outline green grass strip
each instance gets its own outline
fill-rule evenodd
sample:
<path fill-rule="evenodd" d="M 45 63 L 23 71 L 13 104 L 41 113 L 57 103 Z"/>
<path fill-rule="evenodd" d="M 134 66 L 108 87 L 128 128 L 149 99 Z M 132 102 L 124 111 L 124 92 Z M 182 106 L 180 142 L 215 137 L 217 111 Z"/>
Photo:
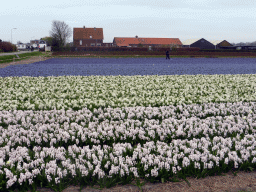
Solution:
<path fill-rule="evenodd" d="M 13 62 L 13 58 L 15 58 L 15 62 L 16 61 L 27 59 L 33 56 L 40 56 L 45 55 L 41 52 L 30 52 L 32 53 L 28 53 L 18 54 L 19 58 L 16 57 L 16 55 L 8 55 L 0 56 L 0 64 L 2 63 L 6 63 Z"/>

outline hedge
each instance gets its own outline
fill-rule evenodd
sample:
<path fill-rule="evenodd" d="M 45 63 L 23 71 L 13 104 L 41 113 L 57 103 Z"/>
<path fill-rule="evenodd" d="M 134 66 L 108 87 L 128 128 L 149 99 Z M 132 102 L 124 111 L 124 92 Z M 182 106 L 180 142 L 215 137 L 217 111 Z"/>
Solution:
<path fill-rule="evenodd" d="M 0 50 L 3 52 L 10 52 L 17 51 L 17 50 L 16 46 L 8 42 L 0 42 Z"/>

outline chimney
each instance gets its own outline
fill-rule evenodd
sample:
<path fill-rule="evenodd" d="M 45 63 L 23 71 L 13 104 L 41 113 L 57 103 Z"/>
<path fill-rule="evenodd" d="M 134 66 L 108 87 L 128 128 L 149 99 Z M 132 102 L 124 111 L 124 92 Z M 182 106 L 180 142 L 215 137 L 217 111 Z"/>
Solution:
<path fill-rule="evenodd" d="M 96 31 L 96 27 L 94 27 L 95 32 Z"/>
<path fill-rule="evenodd" d="M 85 26 L 82 27 L 85 29 Z"/>
<path fill-rule="evenodd" d="M 136 38 L 138 38 L 137 34 L 135 37 Z"/>

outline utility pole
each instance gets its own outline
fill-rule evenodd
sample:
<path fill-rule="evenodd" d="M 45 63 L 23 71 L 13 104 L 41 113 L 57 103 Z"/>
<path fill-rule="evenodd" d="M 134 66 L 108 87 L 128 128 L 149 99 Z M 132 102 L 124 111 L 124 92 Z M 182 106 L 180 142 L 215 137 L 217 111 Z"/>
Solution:
<path fill-rule="evenodd" d="M 12 28 L 11 31 L 11 44 L 12 42 L 12 30 L 14 29 L 18 29 L 16 28 Z"/>

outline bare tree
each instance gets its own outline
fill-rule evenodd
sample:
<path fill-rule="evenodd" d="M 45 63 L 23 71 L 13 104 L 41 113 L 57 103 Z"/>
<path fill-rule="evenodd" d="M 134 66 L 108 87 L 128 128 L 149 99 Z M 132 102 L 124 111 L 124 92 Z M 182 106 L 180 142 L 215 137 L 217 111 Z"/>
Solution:
<path fill-rule="evenodd" d="M 53 41 L 53 46 L 62 47 L 65 45 L 66 45 L 68 38 L 71 36 L 72 32 L 70 27 L 63 21 L 53 21 L 52 24 L 52 30 L 50 32 L 50 36 L 52 37 Z"/>

